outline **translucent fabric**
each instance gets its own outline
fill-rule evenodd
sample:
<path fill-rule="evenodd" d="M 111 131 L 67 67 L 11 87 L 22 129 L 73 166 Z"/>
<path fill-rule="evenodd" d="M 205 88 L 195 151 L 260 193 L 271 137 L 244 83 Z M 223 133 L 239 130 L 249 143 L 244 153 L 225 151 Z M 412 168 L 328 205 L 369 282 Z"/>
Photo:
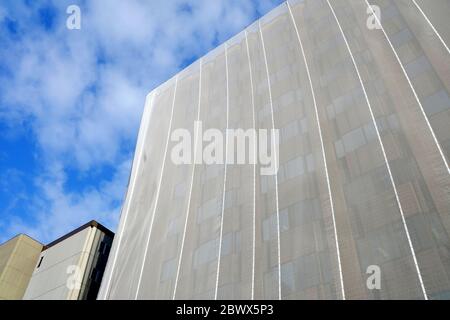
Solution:
<path fill-rule="evenodd" d="M 150 93 L 148 97 L 140 129 L 132 171 L 119 225 L 98 299 L 450 299 L 450 174 L 448 164 L 450 160 L 450 26 L 446 21 L 450 8 L 449 1 L 398 0 L 304 0 L 284 3 Z M 247 143 L 245 163 L 236 163 L 237 154 L 224 152 L 224 162 L 209 164 L 200 159 L 206 143 L 196 134 L 215 128 L 223 133 L 223 143 L 229 147 L 232 142 L 225 133 L 227 129 L 279 129 L 279 145 L 267 145 L 270 152 L 276 152 L 279 168 L 276 175 L 261 175 L 261 162 L 252 163 L 249 159 L 258 152 Z M 176 164 L 170 156 L 177 143 L 170 137 L 175 129 L 185 129 L 190 133 L 193 151 L 190 164 Z M 194 121 L 201 121 L 202 130 L 195 131 Z"/>

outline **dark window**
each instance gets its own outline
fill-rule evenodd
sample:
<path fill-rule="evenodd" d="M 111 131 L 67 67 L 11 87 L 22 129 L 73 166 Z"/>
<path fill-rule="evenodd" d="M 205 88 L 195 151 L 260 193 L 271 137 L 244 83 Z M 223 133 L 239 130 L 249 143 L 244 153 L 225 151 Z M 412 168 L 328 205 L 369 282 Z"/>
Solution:
<path fill-rule="evenodd" d="M 107 243 L 105 243 L 105 247 L 103 253 L 103 254 L 107 255 L 109 253 L 110 249 L 110 245 Z"/>
<path fill-rule="evenodd" d="M 102 274 L 101 270 L 100 270 L 96 268 L 93 269 L 93 270 L 90 278 L 95 282 L 99 283 L 101 282 Z"/>
<path fill-rule="evenodd" d="M 100 244 L 99 249 L 99 253 L 103 255 L 104 255 L 108 254 L 109 250 L 109 246 L 110 247 L 108 243 L 102 241 Z"/>
<path fill-rule="evenodd" d="M 105 245 L 105 243 L 103 242 L 100 243 L 99 251 L 100 253 L 104 253 Z"/>
<path fill-rule="evenodd" d="M 37 267 L 38 269 L 40 267 L 44 257 L 43 255 L 40 259 L 38 264 Z"/>
<path fill-rule="evenodd" d="M 95 282 L 100 283 L 101 283 L 102 277 L 102 272 L 99 270 L 97 270 L 95 278 Z"/>

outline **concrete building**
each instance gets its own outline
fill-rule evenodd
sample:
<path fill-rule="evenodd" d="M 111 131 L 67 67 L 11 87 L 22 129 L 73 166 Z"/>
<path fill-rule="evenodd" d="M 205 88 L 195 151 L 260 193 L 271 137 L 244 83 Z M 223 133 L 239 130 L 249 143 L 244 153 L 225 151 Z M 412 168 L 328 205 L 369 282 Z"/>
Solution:
<path fill-rule="evenodd" d="M 34 269 L 30 282 L 25 292 L 24 299 L 29 300 L 41 299 L 44 300 L 77 300 L 96 299 L 114 235 L 110 230 L 95 221 L 91 221 L 45 246 L 40 254 Z"/>
<path fill-rule="evenodd" d="M 118 229 L 99 295 L 100 299 L 432 299 L 450 299 L 450 49 L 450 2 L 445 0 L 428 1 L 422 0 L 296 0 L 283 4 L 148 94 L 139 132 L 129 185 Z M 277 156 L 277 175 L 260 175 L 263 163 L 195 162 L 207 149 L 194 150 L 183 165 L 172 160 L 182 136 L 173 135 L 176 129 L 182 129 L 199 140 L 193 124 L 201 120 L 203 129 L 275 129 L 280 131 L 280 144 L 268 146 Z"/>
<path fill-rule="evenodd" d="M 0 299 L 13 300 L 18 300 L 22 299 L 30 279 L 39 256 L 42 249 L 42 244 L 24 234 L 20 234 L 0 245 Z"/>

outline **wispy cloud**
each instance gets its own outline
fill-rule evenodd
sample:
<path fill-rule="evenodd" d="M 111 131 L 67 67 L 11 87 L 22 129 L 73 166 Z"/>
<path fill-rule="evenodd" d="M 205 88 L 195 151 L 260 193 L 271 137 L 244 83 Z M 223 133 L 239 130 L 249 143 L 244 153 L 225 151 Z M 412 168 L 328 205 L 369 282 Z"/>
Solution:
<path fill-rule="evenodd" d="M 16 208 L 13 204 L 19 198 L 9 197 L 4 207 L 9 207 L 0 226 L 0 241 L 18 232 L 25 232 L 45 242 L 93 218 L 97 219 L 114 229 L 117 221 L 122 197 L 126 186 L 135 139 L 146 93 L 173 74 L 194 58 L 203 54 L 242 29 L 257 17 L 275 6 L 279 1 L 241 1 L 219 0 L 181 1 L 177 0 L 161 1 L 117 0 L 75 2 L 82 10 L 82 30 L 67 30 L 66 25 L 66 9 L 73 1 L 49 1 L 38 2 L 30 1 L 11 1 L 0 5 L 0 119 L 7 131 L 16 131 L 25 126 L 30 128 L 20 134 L 31 134 L 35 143 L 22 148 L 33 148 L 28 160 L 37 168 L 37 176 L 31 178 L 24 168 L 19 176 L 26 175 L 32 185 L 19 201 L 26 201 L 28 213 Z M 75 188 L 72 181 L 77 175 L 88 176 L 105 166 L 112 167 L 113 171 L 86 180 Z"/>

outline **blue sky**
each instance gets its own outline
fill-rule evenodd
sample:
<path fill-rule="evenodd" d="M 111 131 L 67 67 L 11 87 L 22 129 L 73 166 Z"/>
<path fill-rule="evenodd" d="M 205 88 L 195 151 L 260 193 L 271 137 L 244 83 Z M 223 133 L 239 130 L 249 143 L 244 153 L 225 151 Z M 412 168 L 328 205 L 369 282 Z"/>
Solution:
<path fill-rule="evenodd" d="M 92 219 L 96 219 L 115 231 L 126 186 L 140 119 L 146 93 L 201 56 L 279 4 L 281 0 L 208 0 L 186 1 L 173 0 L 157 1 L 122 0 L 68 1 L 22 1 L 1 1 L 0 7 L 0 243 L 19 233 L 25 233 L 45 243 Z M 81 8 L 81 30 L 66 29 L 67 8 L 72 3 Z"/>

